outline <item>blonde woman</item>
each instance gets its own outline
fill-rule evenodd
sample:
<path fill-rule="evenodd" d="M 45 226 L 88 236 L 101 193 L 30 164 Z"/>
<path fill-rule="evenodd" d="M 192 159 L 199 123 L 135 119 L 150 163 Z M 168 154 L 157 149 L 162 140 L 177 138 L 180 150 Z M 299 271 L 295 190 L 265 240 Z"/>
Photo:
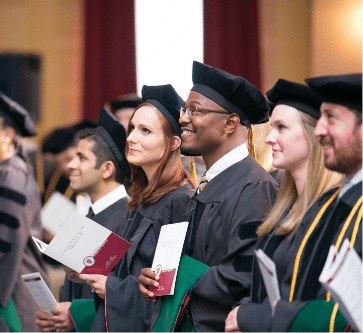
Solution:
<path fill-rule="evenodd" d="M 249 331 L 276 331 L 284 327 L 288 327 L 296 314 L 296 309 L 305 301 L 316 299 L 324 299 L 326 295 L 318 280 L 319 274 L 316 270 L 313 261 L 315 254 L 319 252 L 319 239 L 321 227 L 324 222 L 324 216 L 330 212 L 330 208 L 325 210 L 323 206 L 335 194 L 337 185 L 341 182 L 342 177 L 324 168 L 323 149 L 313 134 L 315 126 L 320 115 L 319 108 L 322 101 L 320 97 L 312 90 L 308 86 L 280 79 L 271 90 L 267 92 L 268 99 L 276 105 L 271 116 L 271 131 L 265 141 L 272 146 L 273 167 L 285 169 L 280 191 L 275 204 L 264 222 L 257 230 L 259 239 L 258 248 L 262 249 L 275 263 L 278 277 L 281 299 L 278 303 L 278 311 L 272 311 L 256 259 L 253 265 L 253 278 L 251 294 L 250 298 L 241 300 L 236 308 L 227 316 L 225 330 L 230 331 L 234 330 Z M 316 218 L 320 210 L 322 215 L 321 219 Z M 315 229 L 310 228 L 312 224 L 316 225 Z"/>

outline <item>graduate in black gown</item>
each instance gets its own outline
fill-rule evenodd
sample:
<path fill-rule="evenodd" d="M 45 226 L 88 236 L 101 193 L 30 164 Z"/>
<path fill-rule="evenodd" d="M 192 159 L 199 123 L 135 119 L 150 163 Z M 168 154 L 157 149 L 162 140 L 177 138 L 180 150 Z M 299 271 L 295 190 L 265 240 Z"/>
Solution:
<path fill-rule="evenodd" d="M 97 275 L 83 275 L 79 276 L 92 286 L 99 297 L 95 302 L 99 308 L 91 331 L 145 331 L 149 325 L 153 303 L 146 302 L 139 293 L 138 282 L 137 278 L 142 268 L 151 266 L 160 230 L 163 225 L 186 221 L 187 215 L 186 207 L 194 188 L 194 182 L 186 171 L 182 168 L 180 156 L 181 130 L 178 122 L 180 107 L 184 106 L 184 102 L 179 96 L 171 85 L 162 86 L 144 86 L 142 90 L 142 103 L 135 111 L 129 123 L 126 148 L 126 156 L 131 168 L 131 183 L 130 194 L 128 223 L 121 237 L 132 243 L 131 247 L 115 268 L 108 278 Z"/>
<path fill-rule="evenodd" d="M 334 156 L 331 141 L 322 142 L 312 136 L 321 128 L 319 117 L 319 108 L 322 97 L 307 86 L 294 83 L 280 79 L 267 95 L 270 100 L 277 103 L 271 117 L 272 131 L 266 140 L 272 146 L 274 166 L 284 168 L 285 174 L 276 204 L 265 222 L 257 232 L 261 238 L 258 246 L 275 262 L 281 296 L 281 300 L 274 304 L 274 310 L 271 308 L 257 263 L 254 261 L 252 292 L 250 299 L 243 299 L 229 315 L 226 321 L 226 330 L 257 331 L 302 331 L 329 330 L 328 326 L 320 326 L 323 313 L 315 301 L 326 303 L 330 309 L 329 319 L 334 305 L 325 301 L 327 297 L 327 293 L 318 280 L 327 256 L 329 248 L 332 244 L 339 246 L 336 242 L 352 206 L 361 194 L 355 190 L 355 195 L 346 192 L 337 207 L 336 200 L 340 187 L 334 189 L 333 174 L 323 167 L 330 154 Z M 296 125 L 298 121 L 293 119 L 293 114 L 299 112 L 300 123 L 308 140 L 305 144 Z M 351 237 L 354 224 L 357 222 L 356 217 L 342 237 Z M 361 256 L 361 235 L 355 241 L 357 251 Z M 339 221 L 331 222 L 338 208 L 339 212 Z M 303 152 L 308 153 L 307 162 L 304 167 Z M 356 134 L 355 145 L 359 144 L 359 134 Z M 339 209 L 339 205 L 345 206 L 343 212 Z M 337 329 L 344 330 L 344 324 Z M 350 134 L 356 132 L 352 127 Z M 323 111 L 322 120 L 326 116 Z M 339 171 L 336 167 L 331 170 Z M 361 153 L 354 151 L 361 157 Z M 314 310 L 310 313 L 309 308 Z"/>
<path fill-rule="evenodd" d="M 68 163 L 70 186 L 74 191 L 87 193 L 90 197 L 92 204 L 87 216 L 91 219 L 115 233 L 122 233 L 127 222 L 128 207 L 127 209 L 128 197 L 124 184 L 130 175 L 130 169 L 125 156 L 126 132 L 124 128 L 107 109 L 102 109 L 99 116 L 98 127 L 94 129 L 85 129 L 76 134 L 76 157 Z M 52 317 L 41 311 L 37 311 L 36 322 L 42 330 L 54 330 L 59 329 L 66 331 L 73 328 L 73 324 L 69 315 L 69 309 L 78 330 L 90 329 L 94 316 L 94 294 L 91 287 L 87 284 L 74 282 L 66 277 L 64 286 L 61 290 L 59 308 L 54 308 Z M 82 313 L 82 321 L 78 320 L 80 311 Z M 83 324 L 88 320 L 88 326 Z"/>
<path fill-rule="evenodd" d="M 188 217 L 189 225 L 184 253 L 210 267 L 195 285 L 191 297 L 190 308 L 194 326 L 197 331 L 223 331 L 225 318 L 236 302 L 243 296 L 249 293 L 250 287 L 253 252 L 256 240 L 255 230 L 268 213 L 275 199 L 279 187 L 275 181 L 255 160 L 248 152 L 247 142 L 251 141 L 252 125 L 268 121 L 269 108 L 266 100 L 260 91 L 245 79 L 194 61 L 193 68 L 193 87 L 186 102 L 186 108 L 181 110 L 180 122 L 182 126 L 182 152 L 202 156 L 207 168 L 206 181 L 202 181 L 190 204 L 192 212 Z M 141 283 L 140 291 L 153 300 L 153 293 L 149 293 L 145 286 L 152 285 L 156 274 L 149 269 L 145 269 L 139 279 Z M 161 301 L 158 301 L 153 316 L 153 325 L 158 319 Z"/>
<path fill-rule="evenodd" d="M 31 166 L 23 152 L 21 141 L 23 137 L 31 137 L 37 134 L 35 126 L 26 110 L 6 96 L 0 92 L 0 308 L 5 308 L 12 298 L 18 313 L 23 331 L 37 331 L 38 329 L 34 322 L 35 313 L 38 307 L 35 301 L 21 277 L 22 274 L 40 272 L 44 279 L 48 282 L 46 270 L 39 254 L 30 236 L 41 238 L 41 200 Z M 0 331 L 8 330 L 0 318 Z"/>

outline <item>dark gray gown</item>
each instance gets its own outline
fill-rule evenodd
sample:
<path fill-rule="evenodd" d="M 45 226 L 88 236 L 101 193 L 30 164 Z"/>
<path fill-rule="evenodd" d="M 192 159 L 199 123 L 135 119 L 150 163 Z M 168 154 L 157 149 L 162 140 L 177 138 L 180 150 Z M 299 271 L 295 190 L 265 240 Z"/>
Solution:
<path fill-rule="evenodd" d="M 40 272 L 47 283 L 47 274 L 31 236 L 41 238 L 41 220 L 40 216 L 41 206 L 41 200 L 33 174 L 29 172 L 26 165 L 22 159 L 16 155 L 0 164 L 0 306 L 5 307 L 11 296 L 16 306 L 21 322 L 23 331 L 38 331 L 39 329 L 35 322 L 35 314 L 39 309 L 37 305 L 21 277 L 21 275 L 35 272 Z M 2 321 L 0 322 L 0 330 L 4 329 Z"/>
<path fill-rule="evenodd" d="M 128 210 L 127 206 L 128 198 L 124 197 L 114 203 L 99 213 L 89 218 L 115 233 L 119 235 L 123 232 L 127 222 L 127 216 Z M 74 283 L 66 278 L 65 283 L 60 292 L 60 302 L 72 302 L 73 299 L 93 299 L 95 294 L 91 292 L 91 288 L 89 285 L 85 284 Z"/>
<path fill-rule="evenodd" d="M 194 287 L 191 298 L 190 307 L 194 325 L 197 331 L 224 331 L 224 321 L 235 303 L 250 292 L 252 261 L 256 238 L 255 230 L 263 220 L 274 203 L 278 190 L 278 186 L 276 182 L 249 154 L 245 159 L 232 165 L 212 179 L 199 194 L 194 196 L 190 204 L 191 214 L 188 219 L 191 223 L 187 233 L 187 244 L 183 251 L 193 258 L 206 264 L 210 267 Z M 162 302 L 158 301 L 153 314 L 152 325 L 156 324 Z"/>
<path fill-rule="evenodd" d="M 251 298 L 247 298 L 240 301 L 241 306 L 238 311 L 237 320 L 241 331 L 287 331 L 300 310 L 312 300 L 326 300 L 326 291 L 318 280 L 327 257 L 330 246 L 336 242 L 345 221 L 354 205 L 362 194 L 362 181 L 347 191 L 337 203 L 332 203 L 328 208 L 306 243 L 300 261 L 293 301 L 288 302 L 295 259 L 297 252 L 306 233 L 324 203 L 331 197 L 335 190 L 330 191 L 322 195 L 306 214 L 299 228 L 295 234 L 288 237 L 271 235 L 262 239 L 258 246 L 275 262 L 279 283 L 281 298 L 275 310 L 274 318 L 271 317 L 271 309 L 262 278 L 256 260 L 253 265 L 253 280 Z M 354 247 L 360 257 L 362 257 L 362 228 L 360 224 Z M 354 217 L 344 237 L 350 239 L 356 217 Z"/>
<path fill-rule="evenodd" d="M 129 213 L 128 223 L 122 237 L 132 243 L 132 246 L 118 264 L 113 272 L 109 276 L 106 283 L 106 293 L 105 300 L 97 299 L 98 311 L 94 322 L 91 331 L 106 331 L 105 310 L 106 303 L 106 310 L 108 330 L 121 332 L 128 331 L 146 331 L 150 323 L 151 314 L 154 304 L 144 300 L 139 291 L 138 277 L 142 268 L 151 267 L 160 230 L 162 225 L 187 221 L 187 204 L 193 194 L 189 185 L 185 185 L 168 193 L 152 205 L 141 205 L 133 211 Z"/>

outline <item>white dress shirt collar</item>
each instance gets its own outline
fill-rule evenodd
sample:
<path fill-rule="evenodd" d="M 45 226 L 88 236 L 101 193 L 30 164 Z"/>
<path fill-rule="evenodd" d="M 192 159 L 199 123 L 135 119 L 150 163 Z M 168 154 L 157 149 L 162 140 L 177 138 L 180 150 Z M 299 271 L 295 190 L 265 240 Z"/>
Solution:
<path fill-rule="evenodd" d="M 226 154 L 211 166 L 207 172 L 206 176 L 208 180 L 208 182 L 210 181 L 220 173 L 232 165 L 242 160 L 248 156 L 248 151 L 247 146 L 246 144 L 242 144 Z"/>
<path fill-rule="evenodd" d="M 124 185 L 121 185 L 115 189 L 104 196 L 91 205 L 93 211 L 96 216 L 98 214 L 110 206 L 114 203 L 122 198 L 127 196 L 127 193 L 125 188 Z"/>
<path fill-rule="evenodd" d="M 363 175 L 363 169 L 361 169 L 350 179 L 346 177 L 343 184 L 338 196 L 338 200 L 339 199 L 352 187 L 362 181 Z"/>

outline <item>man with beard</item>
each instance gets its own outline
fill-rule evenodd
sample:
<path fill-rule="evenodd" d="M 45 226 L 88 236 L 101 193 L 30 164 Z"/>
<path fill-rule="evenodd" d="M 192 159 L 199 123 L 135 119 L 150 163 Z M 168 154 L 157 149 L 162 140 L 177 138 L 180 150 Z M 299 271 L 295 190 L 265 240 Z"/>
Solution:
<path fill-rule="evenodd" d="M 250 288 L 253 253 L 256 241 L 256 229 L 266 216 L 274 201 L 279 187 L 274 179 L 249 155 L 247 143 L 251 141 L 251 125 L 268 122 L 269 105 L 260 91 L 245 79 L 195 61 L 193 65 L 193 87 L 186 102 L 186 108 L 182 108 L 179 121 L 182 126 L 182 152 L 192 155 L 201 155 L 206 165 L 206 169 L 198 189 L 190 203 L 191 214 L 188 219 L 189 225 L 184 247 L 184 253 L 210 267 L 194 286 L 188 311 L 192 317 L 194 326 L 197 331 L 224 331 L 224 319 L 235 303 L 249 292 Z M 149 300 L 155 300 L 153 293 L 147 290 L 148 285 L 158 286 L 155 273 L 147 268 L 142 270 L 139 280 L 141 293 Z M 162 302 L 158 302 L 153 313 L 152 325 L 156 323 Z"/>
<path fill-rule="evenodd" d="M 326 227 L 322 234 L 321 243 L 318 249 L 319 253 L 316 260 L 316 272 L 319 276 L 327 256 L 329 248 L 333 243 L 338 251 L 341 243 L 339 239 L 348 238 L 360 257 L 362 259 L 362 180 L 363 176 L 362 169 L 362 73 L 355 74 L 319 77 L 306 80 L 307 84 L 323 96 L 323 102 L 321 106 L 321 116 L 313 134 L 320 139 L 320 143 L 324 148 L 324 161 L 327 168 L 345 175 L 345 180 L 336 200 L 332 205 L 332 211 L 326 222 Z M 333 302 L 317 301 L 320 308 L 320 314 L 323 308 L 329 315 L 312 318 L 311 314 L 316 312 L 311 309 L 316 308 L 316 304 L 308 303 L 295 318 L 293 330 L 297 330 L 302 327 L 308 331 L 313 330 L 318 324 L 325 330 L 334 328 L 334 324 L 338 321 L 337 309 L 339 304 Z M 308 327 L 306 323 L 312 323 L 312 327 Z M 347 329 L 352 329 L 348 325 Z"/>
<path fill-rule="evenodd" d="M 299 246 L 300 259 L 296 256 L 294 268 L 295 283 L 291 282 L 290 297 L 289 301 L 280 299 L 274 306 L 274 314 L 272 318 L 265 318 L 265 322 L 271 321 L 270 327 L 265 329 L 272 331 L 350 331 L 344 318 L 338 308 L 338 304 L 330 301 L 326 291 L 318 280 L 327 258 L 329 250 L 332 244 L 338 251 L 345 238 L 350 239 L 350 244 L 362 259 L 362 228 L 361 224 L 362 194 L 362 74 L 319 77 L 306 80 L 309 86 L 320 94 L 324 98 L 320 108 L 321 114 L 313 134 L 319 138 L 324 150 L 324 163 L 328 169 L 342 173 L 346 176 L 343 186 L 330 196 L 330 204 L 321 205 L 312 216 L 311 221 L 305 221 L 306 226 L 310 223 L 309 232 Z M 239 330 L 248 331 L 262 317 L 253 315 L 259 304 L 245 304 L 241 301 L 240 306 L 231 311 L 226 321 L 225 331 Z"/>

